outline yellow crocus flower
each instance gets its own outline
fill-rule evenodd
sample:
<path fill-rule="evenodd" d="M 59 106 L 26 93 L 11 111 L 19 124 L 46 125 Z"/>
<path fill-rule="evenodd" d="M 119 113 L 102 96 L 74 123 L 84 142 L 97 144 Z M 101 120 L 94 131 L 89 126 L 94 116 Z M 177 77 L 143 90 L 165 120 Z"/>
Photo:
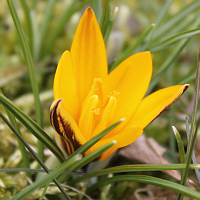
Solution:
<path fill-rule="evenodd" d="M 118 141 L 114 146 L 101 155 L 100 160 L 104 160 L 110 156 L 117 149 L 128 145 L 137 140 L 142 133 L 144 128 L 162 112 L 181 96 L 184 91 L 188 88 L 188 85 L 178 85 L 159 90 L 144 98 L 146 92 L 152 75 L 152 62 L 151 53 L 147 51 L 135 54 L 123 61 L 118 67 L 108 74 L 107 59 L 105 45 L 96 17 L 91 8 L 87 8 L 80 21 L 75 34 L 70 51 L 65 51 L 59 61 L 54 81 L 54 101 L 51 106 L 50 111 L 51 124 L 58 134 L 59 140 L 64 150 L 70 155 L 77 149 L 87 141 L 99 133 L 112 124 L 124 117 L 126 120 L 110 132 L 90 149 L 86 153 L 86 155 L 92 152 L 98 148 L 114 140 Z"/>

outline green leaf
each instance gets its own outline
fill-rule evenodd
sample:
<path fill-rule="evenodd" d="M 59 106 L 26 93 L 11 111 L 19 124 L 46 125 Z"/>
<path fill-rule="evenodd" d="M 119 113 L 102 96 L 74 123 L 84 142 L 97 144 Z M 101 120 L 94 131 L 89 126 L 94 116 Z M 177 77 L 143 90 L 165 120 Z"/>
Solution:
<path fill-rule="evenodd" d="M 179 33 L 164 40 L 150 47 L 149 47 L 151 52 L 153 53 L 167 48 L 180 40 L 188 38 L 192 38 L 190 37 L 200 34 L 200 28 L 196 28 L 196 29 L 191 30 L 180 33 Z"/>
<path fill-rule="evenodd" d="M 117 143 L 115 142 L 117 141 L 113 141 L 109 143 L 104 145 L 91 153 L 86 156 L 79 162 L 74 165 L 70 168 L 71 171 L 75 171 L 84 166 L 90 162 L 97 158 L 103 153 Z"/>
<path fill-rule="evenodd" d="M 196 76 L 196 73 L 195 73 L 191 75 L 180 82 L 179 81 L 178 85 L 182 85 L 186 83 L 190 83 L 195 80 Z"/>
<path fill-rule="evenodd" d="M 103 153 L 117 143 L 115 142 L 117 141 L 113 141 L 109 143 L 104 145 L 91 153 L 86 156 L 81 160 L 69 168 L 68 170 L 73 171 L 75 171 L 81 168 L 92 161 L 97 158 Z M 61 181 L 61 182 L 68 179 L 71 176 L 69 175 L 63 176 L 63 174 L 59 180 Z"/>
<path fill-rule="evenodd" d="M 18 142 L 19 148 L 21 152 L 23 162 L 23 166 L 26 168 L 30 168 L 30 162 L 28 154 L 26 150 L 26 149 L 21 141 L 17 138 Z M 20 134 L 21 134 L 18 123 L 17 122 L 13 114 L 11 114 L 7 108 L 4 108 L 10 121 L 13 126 L 19 133 Z M 31 180 L 31 174 L 32 173 L 28 172 L 26 174 Z M 0 88 L 0 92 L 3 96 L 3 93 L 1 89 Z"/>
<path fill-rule="evenodd" d="M 77 154 L 82 154 L 82 155 L 90 148 L 95 144 L 102 138 L 117 126 L 126 119 L 122 119 L 120 120 L 109 127 L 107 128 L 103 131 L 97 135 L 92 138 L 83 145 L 78 149 L 71 155 L 67 158 L 67 160 L 71 158 L 73 156 Z M 109 143 L 108 146 L 102 147 L 91 153 L 85 157 L 79 162 L 78 166 L 73 166 L 73 168 L 70 168 L 70 170 L 75 171 L 82 167 L 89 162 L 93 160 L 97 157 L 101 155 L 101 153 L 105 151 L 104 147 L 105 149 L 110 148 L 110 145 L 111 145 L 112 147 L 113 143 Z M 61 182 L 65 180 L 70 176 L 63 176 L 59 179 Z M 102 149 L 103 147 L 103 151 Z M 99 153 L 100 151 L 100 155 Z M 91 157 L 92 155 L 92 159 Z"/>
<path fill-rule="evenodd" d="M 5 169 L 0 169 L 1 174 L 3 172 L 11 173 L 14 172 L 14 173 L 19 172 L 23 172 L 38 173 L 46 173 L 44 169 L 38 169 L 22 168 L 3 168 Z M 83 175 L 83 173 L 81 172 L 75 172 L 67 171 L 63 171 L 62 174 L 66 174 L 77 175 Z M 51 172 L 54 170 L 49 170 L 49 172 Z"/>
<path fill-rule="evenodd" d="M 31 11 L 28 5 L 26 0 L 20 0 L 21 6 L 22 4 L 22 9 L 23 9 L 26 21 L 28 32 L 30 47 L 31 54 L 33 55 L 34 49 L 34 35 L 33 26 L 33 22 L 31 16 L 31 12 L 33 12 L 33 10 Z"/>
<path fill-rule="evenodd" d="M 45 196 L 47 190 L 49 186 L 49 182 L 45 187 L 42 193 L 42 195 L 41 195 L 39 200 L 43 200 L 43 199 Z"/>
<path fill-rule="evenodd" d="M 200 193 L 192 190 L 186 187 L 176 183 L 158 178 L 149 176 L 141 175 L 120 175 L 122 176 L 117 176 L 109 178 L 99 181 L 95 184 L 90 187 L 86 190 L 86 193 L 90 193 L 96 189 L 101 187 L 101 186 L 115 182 L 126 181 L 132 181 L 141 183 L 150 184 L 165 188 L 169 189 L 176 192 L 179 192 L 189 197 L 200 200 Z"/>
<path fill-rule="evenodd" d="M 48 28 L 50 24 L 51 18 L 53 14 L 53 11 L 55 6 L 56 0 L 48 0 L 47 3 L 42 20 L 39 28 L 39 32 L 38 36 L 39 38 L 39 42 L 38 49 L 36 49 L 35 54 L 36 54 L 35 56 L 36 60 L 39 60 L 40 56 L 42 53 L 43 49 L 45 45 L 46 38 L 49 33 L 48 30 Z"/>
<path fill-rule="evenodd" d="M 83 154 L 90 148 L 95 144 L 107 134 L 121 123 L 126 119 L 124 118 L 115 123 L 110 126 L 97 135 L 92 138 L 88 141 L 82 146 L 73 153 L 75 154 Z"/>
<path fill-rule="evenodd" d="M 189 126 L 188 117 L 186 117 L 186 130 L 187 136 L 188 142 L 190 137 L 190 133 Z M 195 169 L 196 176 L 197 176 L 198 183 L 200 186 L 200 174 L 199 169 Z M 196 157 L 194 152 L 193 150 L 192 156 L 192 160 L 193 164 L 197 164 Z M 197 131 L 199 123 L 200 123 L 200 118 L 197 123 L 196 130 Z"/>
<path fill-rule="evenodd" d="M 0 116 L 13 132 L 24 145 L 29 151 L 32 155 L 38 162 L 43 169 L 44 169 L 46 173 L 50 173 L 48 168 L 47 167 L 37 155 L 34 151 L 23 138 L 19 132 L 14 128 L 4 116 L 0 111 Z M 67 199 L 70 200 L 70 199 L 62 187 L 55 178 L 54 180 L 53 178 L 53 180 L 57 186 Z"/>
<path fill-rule="evenodd" d="M 52 172 L 41 179 L 40 179 L 36 181 L 32 184 L 27 187 L 19 193 L 12 198 L 11 200 L 21 200 L 28 196 L 29 195 L 37 189 L 42 187 L 49 183 L 52 179 L 58 177 L 60 174 L 61 173 L 66 170 L 72 165 L 77 162 L 77 161 L 81 159 L 81 155 L 75 155 L 70 159 L 61 164 L 61 165 Z"/>
<path fill-rule="evenodd" d="M 12 2 L 12 0 L 7 0 L 7 3 L 14 22 L 16 28 L 20 39 L 22 49 L 26 62 L 29 74 L 30 80 L 34 98 L 35 111 L 36 117 L 36 122 L 42 127 L 43 122 L 42 121 L 42 112 L 41 105 L 39 97 L 39 93 L 36 76 L 34 65 L 31 53 L 27 42 L 18 16 L 15 8 Z M 44 159 L 44 155 L 43 151 L 44 149 L 43 145 L 39 140 L 38 143 L 38 155 L 42 160 Z"/>
<path fill-rule="evenodd" d="M 185 153 L 184 146 L 179 133 L 175 127 L 173 125 L 172 127 L 173 131 L 176 138 L 179 151 L 180 161 L 180 163 L 185 163 Z"/>
<path fill-rule="evenodd" d="M 176 59 L 179 55 L 184 47 L 185 47 L 189 40 L 190 39 L 183 39 L 173 50 L 171 53 L 172 54 L 168 57 L 167 58 L 160 68 L 159 71 L 152 79 L 147 92 L 147 96 L 151 92 L 156 85 L 165 74 L 167 70 L 171 67 L 172 63 L 174 63 Z"/>
<path fill-rule="evenodd" d="M 156 32 L 155 35 L 154 40 L 155 40 L 159 37 L 163 35 L 165 35 L 165 33 L 167 33 L 170 29 L 170 31 L 175 27 L 176 27 L 179 22 L 181 22 L 185 23 L 184 18 L 188 15 L 195 11 L 196 10 L 200 7 L 200 1 L 198 0 L 196 0 L 189 4 L 184 7 L 179 13 L 174 16 L 169 20 L 164 25 L 159 27 Z"/>
<path fill-rule="evenodd" d="M 108 0 L 102 0 L 102 13 L 100 25 L 101 31 L 104 38 L 105 38 L 105 36 L 108 30 L 109 25 L 110 27 L 111 19 L 111 12 L 110 1 Z"/>
<path fill-rule="evenodd" d="M 186 183 L 188 175 L 190 164 L 192 159 L 192 155 L 194 150 L 195 142 L 196 142 L 197 132 L 195 127 L 197 123 L 196 122 L 197 116 L 198 100 L 199 102 L 198 96 L 199 98 L 200 79 L 200 49 L 199 51 L 197 63 L 196 77 L 195 88 L 194 99 L 195 97 L 193 112 L 191 125 L 189 141 L 188 143 L 186 157 L 186 167 L 183 173 L 182 180 L 181 178 L 181 183 L 182 185 L 186 185 Z M 185 195 L 179 194 L 178 199 L 178 200 L 182 200 L 184 196 Z"/>
<path fill-rule="evenodd" d="M 108 25 L 107 30 L 104 37 L 105 46 L 107 46 L 111 32 L 116 18 L 117 16 L 118 11 L 118 7 L 117 6 L 114 10 L 112 17 L 110 20 L 109 27 Z"/>
<path fill-rule="evenodd" d="M 83 176 L 77 178 L 71 181 L 70 180 L 70 184 L 75 184 L 94 177 L 102 176 L 110 174 L 119 173 L 137 172 L 142 171 L 140 172 L 153 171 L 172 170 L 181 170 L 185 169 L 185 164 L 146 164 L 135 164 L 133 165 L 126 165 L 109 168 L 95 172 L 87 174 Z M 196 169 L 200 168 L 200 165 L 196 165 L 192 164 L 190 166 L 191 169 Z"/>
<path fill-rule="evenodd" d="M 50 150 L 61 162 L 65 159 L 64 158 L 63 154 L 59 148 L 55 143 L 44 131 L 38 124 L 26 115 L 9 100 L 2 94 L 0 94 L 0 103 L 9 110 L 9 111 L 13 113 L 13 114 L 28 130 Z"/>
<path fill-rule="evenodd" d="M 102 0 L 94 0 L 90 1 L 90 6 L 94 12 L 97 20 L 99 24 L 100 24 L 102 13 L 102 5 L 101 7 L 102 3 Z"/>
<path fill-rule="evenodd" d="M 152 39 L 156 30 L 160 24 L 163 20 L 164 17 L 166 16 L 167 12 L 169 9 L 171 5 L 174 0 L 167 0 L 161 10 L 157 16 L 155 21 L 154 22 L 154 23 L 156 26 L 151 32 L 148 36 L 147 39 L 147 43 L 145 45 L 145 49 L 149 49 L 149 44 L 151 44 Z"/>

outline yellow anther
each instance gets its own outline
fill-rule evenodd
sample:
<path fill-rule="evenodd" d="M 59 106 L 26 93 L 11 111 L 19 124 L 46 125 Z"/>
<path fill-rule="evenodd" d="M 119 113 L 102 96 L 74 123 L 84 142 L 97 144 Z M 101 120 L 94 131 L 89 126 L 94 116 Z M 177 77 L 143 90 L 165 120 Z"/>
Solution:
<path fill-rule="evenodd" d="M 98 105 L 99 106 L 101 106 L 103 102 L 103 95 L 102 82 L 103 82 L 101 78 L 94 78 L 92 86 L 90 91 L 88 95 L 88 96 L 97 95 L 99 100 Z"/>
<path fill-rule="evenodd" d="M 83 106 L 81 114 L 79 121 L 79 128 L 82 133 L 84 133 L 86 139 L 90 138 L 91 133 L 93 125 L 93 119 L 94 115 L 93 110 L 96 109 L 98 101 L 98 95 L 93 95 L 89 97 L 91 98 L 87 98 L 84 103 Z"/>
<path fill-rule="evenodd" d="M 112 96 L 111 96 L 108 101 L 107 104 L 106 104 L 104 109 L 102 109 L 100 118 L 99 119 L 98 123 L 95 129 L 92 134 L 94 135 L 92 136 L 94 136 L 99 133 L 107 127 L 108 127 L 108 126 L 114 115 L 117 104 L 117 100 L 116 97 Z"/>
<path fill-rule="evenodd" d="M 101 83 L 102 85 L 103 81 L 102 78 L 94 78 L 93 83 Z"/>
<path fill-rule="evenodd" d="M 99 96 L 103 95 L 102 94 L 102 79 L 100 78 L 96 78 L 93 80 L 92 89 L 92 90 L 94 93 L 95 94 Z"/>
<path fill-rule="evenodd" d="M 100 115 L 100 108 L 95 108 L 90 111 L 93 112 L 94 115 Z"/>
<path fill-rule="evenodd" d="M 120 94 L 121 93 L 114 90 L 112 93 L 111 91 L 109 95 L 107 95 L 108 98 L 113 97 L 114 97 Z"/>

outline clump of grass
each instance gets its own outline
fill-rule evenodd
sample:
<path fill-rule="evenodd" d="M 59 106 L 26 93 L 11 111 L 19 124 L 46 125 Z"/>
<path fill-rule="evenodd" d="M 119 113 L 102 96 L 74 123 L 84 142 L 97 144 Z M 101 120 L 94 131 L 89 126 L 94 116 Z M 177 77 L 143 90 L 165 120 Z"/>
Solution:
<path fill-rule="evenodd" d="M 1 40 L 0 61 L 1 78 L 0 83 L 5 95 L 1 91 L 0 98 L 1 108 L 0 116 L 3 120 L 0 125 L 0 134 L 2 138 L 0 142 L 0 183 L 0 196 L 4 199 L 51 199 L 55 197 L 59 199 L 84 199 L 99 198 L 103 199 L 122 198 L 128 189 L 135 190 L 150 184 L 174 191 L 177 195 L 177 199 L 183 199 L 184 195 L 196 199 L 200 199 L 199 190 L 199 183 L 193 183 L 195 189 L 186 188 L 186 182 L 188 178 L 188 171 L 191 170 L 192 177 L 195 181 L 194 168 L 199 181 L 199 166 L 195 161 L 194 149 L 198 131 L 197 120 L 199 115 L 198 110 L 200 70 L 199 58 L 196 65 L 196 57 L 199 46 L 199 13 L 200 1 L 186 3 L 182 1 L 176 2 L 169 0 L 163 4 L 157 0 L 151 3 L 140 1 L 134 3 L 129 1 L 106 1 L 78 0 L 66 2 L 53 0 L 37 2 L 20 0 L 19 3 L 8 0 L 3 2 L 0 11 L 0 15 L 3 22 L 0 29 Z M 103 169 L 107 163 L 97 163 L 99 170 L 85 174 L 75 172 L 82 169 L 114 144 L 114 141 L 83 158 L 82 154 L 122 121 L 117 122 L 86 143 L 71 156 L 66 159 L 59 147 L 54 141 L 54 130 L 50 127 L 49 116 L 49 107 L 53 97 L 52 89 L 53 79 L 57 62 L 61 54 L 65 49 L 69 49 L 77 23 L 85 6 L 91 6 L 95 13 L 107 46 L 109 65 L 109 71 L 111 71 L 126 58 L 134 53 L 148 50 L 153 54 L 154 66 L 153 78 L 147 93 L 168 85 L 189 83 L 191 89 L 180 99 L 178 103 L 165 113 L 160 119 L 165 125 L 161 127 L 158 120 L 145 129 L 146 135 L 150 135 L 169 149 L 168 157 L 176 164 L 133 164 L 127 160 L 122 166 L 117 166 L 116 159 L 111 159 L 107 169 Z M 161 170 L 181 170 L 181 183 L 161 174 Z M 185 118 L 186 114 L 189 119 L 185 129 Z M 129 193 L 124 197 L 128 199 L 134 194 Z M 115 186 L 122 189 L 116 194 Z M 171 125 L 176 133 L 176 138 L 171 130 Z M 187 141 L 186 131 L 190 135 Z M 178 151 L 175 145 L 178 141 Z M 183 149 L 187 149 L 186 156 Z M 180 165 L 178 157 L 180 153 Z"/>

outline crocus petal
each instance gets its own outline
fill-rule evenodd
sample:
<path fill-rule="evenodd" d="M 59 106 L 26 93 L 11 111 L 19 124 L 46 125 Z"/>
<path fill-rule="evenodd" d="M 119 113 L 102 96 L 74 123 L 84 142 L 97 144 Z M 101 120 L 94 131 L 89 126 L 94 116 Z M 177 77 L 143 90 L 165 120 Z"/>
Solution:
<path fill-rule="evenodd" d="M 97 21 L 94 13 L 91 8 L 88 8 L 83 15 L 80 21 L 75 34 L 71 48 L 71 53 L 76 77 L 78 85 L 79 91 L 78 97 L 80 98 L 81 102 L 83 102 L 89 91 L 91 87 L 94 78 L 103 78 L 107 76 L 107 60 L 105 47 L 103 38 Z"/>
<path fill-rule="evenodd" d="M 72 117 L 62 105 L 62 99 L 56 99 L 52 104 L 50 110 L 50 120 L 53 127 L 56 131 L 58 135 L 59 139 L 64 150 L 70 155 L 87 141 L 85 139 L 83 136 L 79 130 L 79 129 L 75 121 Z"/>
<path fill-rule="evenodd" d="M 88 8 L 83 15 L 77 28 L 71 47 L 71 51 L 65 51 L 60 60 L 57 69 L 54 81 L 54 101 L 50 109 L 50 118 L 53 127 L 56 131 L 61 144 L 66 152 L 70 155 L 87 141 L 110 125 L 122 118 L 126 118 L 125 122 L 121 124 L 111 131 L 84 154 L 87 155 L 93 152 L 102 146 L 114 140 L 118 142 L 99 157 L 100 160 L 104 160 L 109 157 L 112 153 L 118 149 L 128 145 L 135 141 L 143 133 L 143 128 L 147 125 L 169 106 L 187 89 L 188 85 L 173 86 L 156 92 L 144 98 L 146 92 L 152 75 L 152 60 L 150 52 L 142 52 L 131 56 L 125 60 L 115 69 L 109 75 L 107 68 L 107 59 L 105 46 L 101 31 L 95 16 L 91 8 Z"/>
<path fill-rule="evenodd" d="M 124 61 L 115 69 L 109 74 L 105 81 L 104 87 L 105 89 L 105 95 L 110 93 L 108 92 L 115 91 L 120 94 L 116 95 L 117 101 L 117 106 L 112 123 L 124 117 L 127 119 L 130 117 L 135 110 L 145 94 L 149 85 L 152 73 L 152 60 L 150 52 L 141 52 L 143 53 L 138 53 L 131 56 Z"/>
<path fill-rule="evenodd" d="M 130 144 L 137 140 L 141 135 L 143 131 L 140 127 L 134 126 L 127 128 L 122 131 L 119 133 L 115 134 L 115 136 L 107 137 L 105 140 L 104 138 L 101 140 L 96 144 L 87 152 L 86 151 L 86 155 L 91 152 L 92 152 L 102 146 L 114 140 L 116 140 L 117 143 L 115 145 L 105 152 L 104 152 L 100 158 L 100 160 L 104 160 L 110 156 L 113 152 L 119 148 L 121 148 Z"/>
<path fill-rule="evenodd" d="M 71 56 L 69 51 L 65 51 L 62 55 L 60 60 L 58 64 L 54 80 L 54 99 L 60 99 L 60 98 L 64 99 L 63 105 L 65 108 L 77 122 L 79 110 L 79 104 L 77 96 L 77 86 L 74 74 L 72 60 Z"/>
<path fill-rule="evenodd" d="M 143 99 L 136 112 L 128 123 L 131 125 L 132 124 L 136 125 L 142 128 L 146 127 L 147 125 L 159 115 L 166 109 L 174 102 L 179 98 L 188 87 L 189 85 L 187 84 L 185 85 L 179 85 L 173 86 L 159 90 L 155 92 Z"/>

